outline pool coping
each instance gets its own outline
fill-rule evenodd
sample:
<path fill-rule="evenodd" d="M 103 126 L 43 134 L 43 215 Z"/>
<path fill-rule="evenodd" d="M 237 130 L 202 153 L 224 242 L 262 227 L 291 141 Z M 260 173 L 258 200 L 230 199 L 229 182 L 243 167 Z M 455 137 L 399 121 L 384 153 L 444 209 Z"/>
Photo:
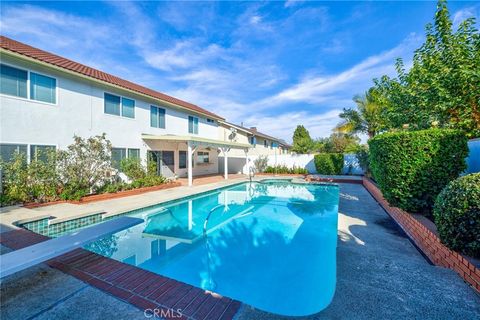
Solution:
<path fill-rule="evenodd" d="M 223 320 L 232 319 L 237 313 L 242 303 L 236 300 L 216 294 L 158 274 L 102 256 L 84 249 L 76 249 L 46 262 L 47 265 L 70 275 L 119 299 L 133 305 L 147 313 L 157 312 L 167 319 L 212 319 Z M 51 238 L 23 229 L 19 229 L 2 233 L 0 237 L 0 244 L 13 250 L 17 250 L 49 239 Z"/>

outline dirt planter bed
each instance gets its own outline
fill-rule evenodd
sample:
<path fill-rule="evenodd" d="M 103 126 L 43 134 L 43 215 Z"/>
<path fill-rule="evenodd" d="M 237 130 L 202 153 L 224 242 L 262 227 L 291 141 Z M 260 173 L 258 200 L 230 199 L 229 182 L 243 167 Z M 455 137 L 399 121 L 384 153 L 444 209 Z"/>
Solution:
<path fill-rule="evenodd" d="M 479 269 L 459 253 L 448 248 L 440 241 L 439 237 L 432 232 L 412 215 L 399 208 L 390 206 L 390 205 L 374 182 L 369 179 L 364 177 L 362 182 L 364 186 L 376 200 L 404 231 L 415 244 L 434 265 L 445 267 L 453 270 L 477 291 L 480 293 L 480 269 Z"/>
<path fill-rule="evenodd" d="M 171 182 L 155 186 L 138 188 L 129 190 L 121 191 L 114 193 L 107 193 L 91 195 L 86 196 L 77 201 L 75 200 L 62 200 L 43 203 L 27 203 L 22 206 L 28 208 L 34 208 L 41 207 L 63 203 L 78 204 L 82 204 L 105 200 L 106 200 L 124 197 L 141 194 L 148 192 L 161 190 L 168 189 L 181 186 L 181 182 Z"/>

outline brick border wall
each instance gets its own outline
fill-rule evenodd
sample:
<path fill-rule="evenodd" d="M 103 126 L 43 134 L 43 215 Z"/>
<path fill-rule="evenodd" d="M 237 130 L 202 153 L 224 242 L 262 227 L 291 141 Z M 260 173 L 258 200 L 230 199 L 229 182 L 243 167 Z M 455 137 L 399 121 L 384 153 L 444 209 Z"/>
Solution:
<path fill-rule="evenodd" d="M 480 269 L 477 268 L 460 254 L 450 249 L 443 245 L 438 237 L 420 222 L 407 212 L 399 208 L 390 206 L 388 202 L 383 196 L 378 187 L 369 179 L 364 177 L 363 180 L 363 185 L 385 210 L 397 223 L 415 244 L 430 260 L 433 264 L 454 270 L 462 278 L 478 292 L 480 293 Z"/>

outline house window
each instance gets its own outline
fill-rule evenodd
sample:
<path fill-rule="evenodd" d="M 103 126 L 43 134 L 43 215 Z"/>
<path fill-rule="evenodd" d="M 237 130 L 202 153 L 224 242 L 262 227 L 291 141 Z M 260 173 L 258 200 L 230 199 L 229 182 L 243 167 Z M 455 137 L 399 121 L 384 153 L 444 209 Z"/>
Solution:
<path fill-rule="evenodd" d="M 188 132 L 191 134 L 198 134 L 198 119 L 197 117 L 189 116 L 188 119 Z"/>
<path fill-rule="evenodd" d="M 250 144 L 255 146 L 257 141 L 256 142 L 256 138 L 257 137 L 254 136 L 250 137 Z"/>
<path fill-rule="evenodd" d="M 9 162 L 13 159 L 16 154 L 21 154 L 25 156 L 25 161 L 27 158 L 27 145 L 15 144 L 0 144 L 0 160 L 4 161 L 5 162 Z"/>
<path fill-rule="evenodd" d="M 197 163 L 201 164 L 202 163 L 209 163 L 209 152 L 199 152 L 201 151 L 197 152 Z"/>
<path fill-rule="evenodd" d="M 131 118 L 135 118 L 135 102 L 134 100 L 122 97 L 122 116 L 125 117 Z"/>
<path fill-rule="evenodd" d="M 270 148 L 273 149 L 274 147 L 274 143 L 272 140 L 270 143 Z"/>
<path fill-rule="evenodd" d="M 130 149 L 129 147 L 128 152 L 128 158 L 140 159 L 140 149 Z"/>
<path fill-rule="evenodd" d="M 267 140 L 264 140 L 264 147 L 267 148 L 268 147 L 268 143 Z"/>
<path fill-rule="evenodd" d="M 31 72 L 30 75 L 30 99 L 55 104 L 56 102 L 56 79 L 46 76 Z"/>
<path fill-rule="evenodd" d="M 57 147 L 50 145 L 30 145 L 30 161 L 47 161 L 48 159 L 48 152 L 54 151 Z"/>
<path fill-rule="evenodd" d="M 104 113 L 108 114 L 126 117 L 131 118 L 135 118 L 135 100 L 114 95 L 108 93 L 104 93 Z"/>
<path fill-rule="evenodd" d="M 207 123 L 214 123 L 216 122 L 212 119 L 208 118 L 206 119 L 207 121 Z"/>
<path fill-rule="evenodd" d="M 151 127 L 160 128 L 166 129 L 165 128 L 165 109 L 156 107 L 151 105 L 150 110 L 150 115 Z"/>
<path fill-rule="evenodd" d="M 112 148 L 111 154 L 112 158 L 112 166 L 116 169 L 120 169 L 120 164 L 122 160 L 126 158 L 126 148 Z"/>
<path fill-rule="evenodd" d="M 104 112 L 108 114 L 116 115 L 120 116 L 120 101 L 121 101 L 120 97 L 106 93 L 104 95 Z"/>
<path fill-rule="evenodd" d="M 185 169 L 187 166 L 187 151 L 179 151 L 179 169 Z"/>
<path fill-rule="evenodd" d="M 3 94 L 15 96 L 25 98 L 27 98 L 27 86 L 28 72 L 24 70 L 19 69 L 2 64 L 0 66 L 0 92 Z"/>

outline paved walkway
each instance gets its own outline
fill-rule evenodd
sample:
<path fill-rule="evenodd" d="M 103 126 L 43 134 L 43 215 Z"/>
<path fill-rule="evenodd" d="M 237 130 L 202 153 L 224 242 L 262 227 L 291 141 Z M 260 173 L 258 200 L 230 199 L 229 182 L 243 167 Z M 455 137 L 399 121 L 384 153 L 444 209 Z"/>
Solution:
<path fill-rule="evenodd" d="M 361 185 L 342 184 L 339 214 L 339 238 L 337 252 L 337 282 L 336 293 L 330 306 L 321 312 L 305 319 L 480 319 L 480 297 L 458 277 L 453 271 L 428 264 L 392 221 Z M 127 319 L 145 319 L 143 311 L 87 284 L 52 268 L 42 265 L 26 270 L 1 282 L 1 319 L 106 319 L 110 318 Z M 244 305 L 235 317 L 239 320 L 283 319 L 281 317 L 263 312 Z"/>

